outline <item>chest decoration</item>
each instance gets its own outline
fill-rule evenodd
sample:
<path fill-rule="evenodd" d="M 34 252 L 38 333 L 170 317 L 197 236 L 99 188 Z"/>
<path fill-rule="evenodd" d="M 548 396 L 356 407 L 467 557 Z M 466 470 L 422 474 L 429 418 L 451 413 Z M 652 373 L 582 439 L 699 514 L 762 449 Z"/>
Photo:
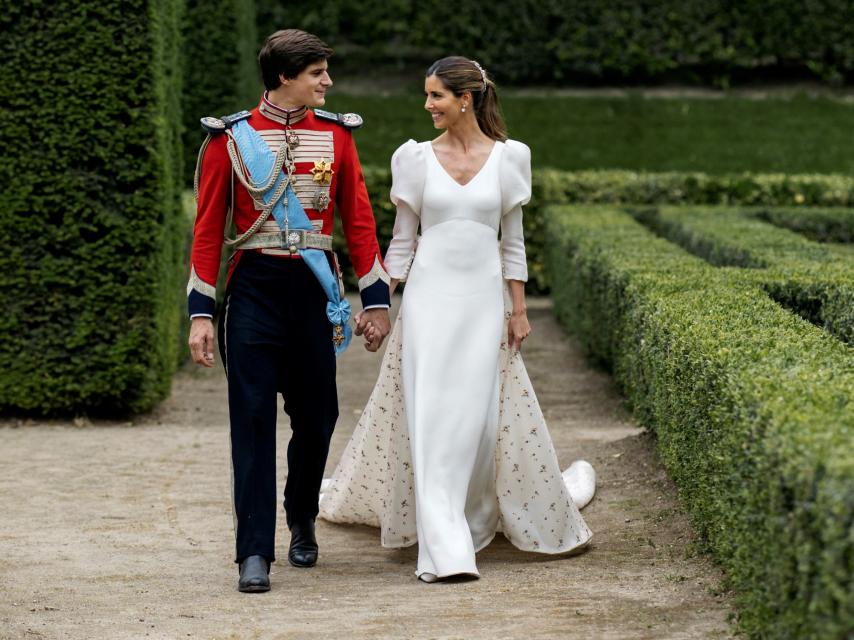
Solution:
<path fill-rule="evenodd" d="M 319 211 L 325 210 L 328 206 L 330 202 L 329 189 L 324 187 L 328 187 L 331 183 L 334 172 L 332 168 L 332 163 L 322 158 L 314 163 L 314 167 L 310 170 L 313 176 L 313 180 L 319 187 L 314 194 L 313 203 L 315 209 Z"/>
<path fill-rule="evenodd" d="M 334 174 L 331 163 L 322 158 L 318 161 L 314 161 L 314 166 L 311 170 L 314 182 L 315 182 L 321 185 L 326 185 L 331 184 L 332 175 Z"/>
<path fill-rule="evenodd" d="M 290 150 L 289 157 L 289 171 L 292 175 L 292 185 L 298 198 L 305 209 L 311 209 L 320 212 L 327 210 L 331 201 L 330 191 L 333 181 L 335 156 L 334 131 L 315 130 L 304 128 L 289 128 L 282 129 L 259 130 L 258 133 L 271 150 L 275 154 L 284 142 Z M 260 203 L 256 202 L 256 208 L 262 208 Z"/>
<path fill-rule="evenodd" d="M 332 339 L 336 356 L 345 350 L 350 340 L 351 330 L 348 323 L 351 313 L 349 302 L 343 296 L 343 290 L 324 250 L 311 247 L 306 237 L 313 229 L 313 224 L 306 214 L 292 186 L 293 175 L 289 172 L 283 175 L 281 169 L 283 162 L 282 153 L 274 154 L 270 149 L 268 142 L 246 122 L 240 122 L 231 130 L 229 142 L 229 155 L 233 157 L 233 164 L 240 166 L 234 159 L 241 160 L 249 174 L 248 178 L 239 173 L 241 182 L 250 193 L 261 198 L 265 204 L 265 211 L 253 225 L 252 234 L 265 222 L 271 213 L 280 229 L 282 243 L 287 243 L 291 254 L 298 253 L 314 274 L 327 295 L 326 315 L 333 327 Z M 290 155 L 290 150 L 286 146 L 282 151 Z M 301 241 L 305 243 L 303 247 L 297 246 Z"/>

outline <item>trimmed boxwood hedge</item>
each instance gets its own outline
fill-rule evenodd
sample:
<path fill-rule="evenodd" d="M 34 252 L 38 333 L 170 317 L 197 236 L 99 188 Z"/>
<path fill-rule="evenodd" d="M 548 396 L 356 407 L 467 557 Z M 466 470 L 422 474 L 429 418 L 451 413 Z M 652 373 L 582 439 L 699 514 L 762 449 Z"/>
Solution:
<path fill-rule="evenodd" d="M 724 565 L 740 606 L 739 625 L 750 637 L 804 639 L 847 638 L 854 630 L 854 451 L 854 361 L 850 347 L 775 303 L 742 269 L 713 266 L 654 234 L 617 207 L 565 206 L 548 209 L 547 257 L 557 315 L 594 357 L 609 367 L 641 423 L 655 431 L 665 467 L 675 480 L 704 545 Z"/>
<path fill-rule="evenodd" d="M 854 347 L 854 256 L 839 256 L 824 245 L 811 241 L 790 230 L 776 227 L 757 218 L 757 212 L 749 209 L 740 211 L 727 208 L 688 207 L 666 207 L 636 212 L 638 218 L 658 233 L 714 265 L 750 268 L 741 275 L 759 284 L 778 302 Z M 801 212 L 803 220 L 816 222 L 830 217 L 839 223 L 854 219 L 854 211 L 817 212 L 806 209 Z M 784 220 L 792 224 L 796 219 L 794 212 L 788 211 Z"/>
<path fill-rule="evenodd" d="M 760 209 L 749 212 L 758 218 L 769 222 L 777 226 L 788 228 L 818 242 L 854 244 L 854 209 L 844 209 L 840 208 L 828 209 L 815 208 L 806 210 L 798 207 L 784 207 L 786 208 Z"/>
<path fill-rule="evenodd" d="M 339 53 L 339 65 L 343 63 L 355 74 L 365 75 L 377 65 L 424 68 L 437 57 L 458 54 L 477 58 L 503 82 L 526 84 L 546 82 L 638 82 L 661 79 L 726 84 L 730 78 L 809 75 L 835 83 L 850 80 L 854 67 L 853 6 L 846 0 L 777 0 L 771 3 L 766 0 L 619 0 L 584 0 L 566 1 L 521 0 L 493 3 L 488 6 L 488 20 L 481 0 L 395 0 L 343 0 L 336 2 L 257 0 L 259 32 L 266 33 L 287 26 L 307 29 L 326 39 Z"/>
<path fill-rule="evenodd" d="M 4 106 L 0 111 L 4 148 L 0 163 L 3 205 L 0 209 L 0 267 L 4 308 L 0 318 L 0 411 L 46 414 L 111 414 L 146 410 L 167 394 L 178 357 L 179 299 L 185 267 L 182 249 L 186 227 L 179 203 L 182 150 L 180 140 L 180 20 L 183 3 L 176 0 L 74 2 L 63 0 L 50 3 L 11 3 L 0 14 L 0 92 Z"/>
<path fill-rule="evenodd" d="M 763 174 L 713 175 L 697 173 L 641 173 L 626 171 L 600 171 L 566 172 L 546 169 L 533 171 L 533 198 L 525 210 L 524 222 L 530 281 L 527 288 L 529 293 L 541 294 L 549 291 L 549 278 L 545 268 L 546 223 L 543 208 L 546 203 L 711 204 L 758 205 L 777 207 L 797 204 L 796 210 L 804 211 L 813 206 L 854 207 L 854 179 L 846 176 Z M 389 199 L 391 172 L 385 168 L 366 166 L 364 172 L 376 220 L 381 249 L 387 247 L 393 231 L 395 210 Z M 339 227 L 335 234 L 336 250 L 342 262 L 348 287 L 352 290 L 357 283 L 350 265 L 343 236 Z"/>
<path fill-rule="evenodd" d="M 260 47 L 255 22 L 255 0 L 187 0 L 183 29 L 183 52 L 184 86 L 182 98 L 183 123 L 184 129 L 183 138 L 185 154 L 184 182 L 191 185 L 199 148 L 205 137 L 199 123 L 200 117 L 225 115 L 244 109 L 251 109 L 258 103 L 262 88 L 256 57 Z"/>

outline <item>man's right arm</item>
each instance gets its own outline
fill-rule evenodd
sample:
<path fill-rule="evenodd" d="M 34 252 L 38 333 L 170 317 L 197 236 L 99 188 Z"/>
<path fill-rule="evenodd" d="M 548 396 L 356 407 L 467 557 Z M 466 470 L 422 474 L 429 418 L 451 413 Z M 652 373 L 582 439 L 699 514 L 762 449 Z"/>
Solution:
<path fill-rule="evenodd" d="M 227 154 L 225 134 L 212 137 L 205 148 L 201 159 L 196 217 L 194 227 L 189 280 L 187 287 L 188 312 L 192 320 L 190 335 L 190 350 L 195 363 L 205 366 L 213 366 L 213 333 L 212 318 L 215 311 L 217 279 L 219 272 L 225 224 L 231 195 L 231 162 Z"/>

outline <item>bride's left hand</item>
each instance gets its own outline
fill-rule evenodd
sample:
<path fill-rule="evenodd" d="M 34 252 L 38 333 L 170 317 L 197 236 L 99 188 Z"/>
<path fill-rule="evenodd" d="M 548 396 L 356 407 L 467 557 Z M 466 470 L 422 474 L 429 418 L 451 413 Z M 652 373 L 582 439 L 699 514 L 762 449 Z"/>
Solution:
<path fill-rule="evenodd" d="M 508 344 L 511 349 L 520 349 L 523 341 L 528 337 L 531 331 L 530 325 L 528 321 L 526 311 L 522 311 L 518 312 L 514 311 L 511 315 L 508 325 Z"/>

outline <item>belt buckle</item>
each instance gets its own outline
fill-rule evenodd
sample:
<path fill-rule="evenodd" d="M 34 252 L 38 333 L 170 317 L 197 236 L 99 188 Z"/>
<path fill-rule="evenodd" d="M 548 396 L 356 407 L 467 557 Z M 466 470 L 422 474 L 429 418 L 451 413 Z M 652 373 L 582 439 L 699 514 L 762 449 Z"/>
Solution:
<path fill-rule="evenodd" d="M 290 230 L 286 232 L 281 230 L 280 234 L 280 240 L 281 246 L 289 251 L 292 255 L 296 254 L 299 249 L 306 249 L 306 230 Z"/>

